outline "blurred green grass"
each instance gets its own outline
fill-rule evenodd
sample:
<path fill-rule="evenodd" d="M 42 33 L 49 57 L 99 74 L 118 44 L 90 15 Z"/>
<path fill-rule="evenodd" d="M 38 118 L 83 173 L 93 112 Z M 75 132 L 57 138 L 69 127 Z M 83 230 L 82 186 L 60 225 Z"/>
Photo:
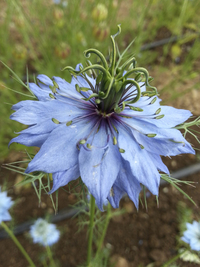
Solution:
<path fill-rule="evenodd" d="M 110 35 L 117 32 L 117 24 L 121 24 L 122 32 L 117 41 L 121 51 L 136 37 L 130 52 L 136 56 L 139 65 L 148 68 L 155 66 L 161 66 L 157 69 L 169 71 L 169 65 L 174 64 L 178 66 L 178 72 L 172 73 L 173 77 L 167 85 L 162 88 L 163 91 L 167 90 L 173 100 L 185 91 L 181 91 L 175 94 L 172 85 L 178 81 L 184 82 L 197 76 L 198 72 L 196 63 L 200 56 L 199 41 L 199 34 L 200 22 L 197 10 L 200 10 L 200 0 L 194 0 L 136 0 L 132 1 L 108 0 L 97 1 L 101 6 L 99 12 L 96 0 L 74 0 L 62 1 L 58 4 L 48 0 L 6 0 L 0 2 L 0 59 L 16 72 L 18 76 L 25 80 L 27 66 L 31 82 L 36 74 L 45 74 L 50 77 L 59 76 L 69 80 L 70 75 L 60 70 L 67 65 L 75 67 L 76 63 L 85 62 L 83 51 L 91 47 L 99 49 L 102 53 L 107 54 L 110 46 Z M 7 87 L 23 93 L 24 89 L 11 77 L 11 73 L 0 63 L 0 95 L 1 99 L 0 134 L 0 158 L 4 159 L 9 151 L 7 146 L 11 138 L 15 136 L 14 132 L 20 131 L 22 126 L 15 122 L 9 120 L 9 115 L 12 113 L 10 109 L 13 104 L 26 98 L 11 91 Z M 174 43 L 169 43 L 151 50 L 141 51 L 142 45 L 174 36 L 182 37 Z M 11 149 L 23 150 L 21 145 L 12 145 Z"/>

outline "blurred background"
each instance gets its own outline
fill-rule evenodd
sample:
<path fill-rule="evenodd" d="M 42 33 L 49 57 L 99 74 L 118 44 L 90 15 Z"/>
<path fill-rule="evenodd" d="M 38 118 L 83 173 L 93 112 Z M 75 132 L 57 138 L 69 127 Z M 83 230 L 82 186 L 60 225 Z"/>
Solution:
<path fill-rule="evenodd" d="M 0 60 L 5 63 L 25 82 L 28 74 L 31 83 L 38 74 L 44 74 L 50 77 L 59 76 L 70 81 L 70 75 L 60 70 L 69 64 L 74 68 L 78 62 L 84 64 L 86 60 L 83 54 L 84 49 L 95 48 L 101 51 L 104 55 L 108 54 L 111 44 L 109 36 L 117 33 L 117 25 L 121 24 L 122 32 L 116 39 L 121 53 L 133 39 L 135 40 L 129 51 L 129 55 L 134 55 L 137 60 L 137 65 L 146 68 L 154 79 L 152 84 L 157 87 L 164 104 L 172 105 L 178 108 L 190 109 L 195 116 L 200 115 L 200 37 L 200 21 L 199 16 L 200 0 L 128 0 L 124 1 L 120 0 L 53 0 L 0 0 Z M 24 151 L 24 146 L 13 144 L 9 150 L 8 145 L 11 138 L 16 137 L 15 132 L 22 130 L 23 126 L 16 122 L 9 120 L 12 105 L 27 98 L 24 94 L 28 92 L 14 79 L 12 74 L 4 65 L 0 63 L 0 147 L 0 163 L 19 160 L 22 156 L 19 151 Z M 197 156 L 185 159 L 173 160 L 169 162 L 169 168 L 175 170 L 195 162 L 200 158 L 197 151 Z M 51 212 L 47 209 L 49 204 L 44 203 L 44 211 L 32 213 L 31 208 L 26 212 L 30 215 L 23 220 L 41 215 L 47 212 Z M 2 173 L 1 182 L 5 182 L 5 178 L 12 179 L 12 185 L 22 178 L 13 174 Z M 17 191 L 11 192 L 20 199 L 24 193 Z M 90 59 L 94 63 L 96 59 L 93 54 Z M 76 266 L 72 257 L 70 266 Z M 22 223 L 22 217 L 15 220 Z M 18 212 L 20 212 L 20 207 L 24 205 L 19 203 Z M 74 201 L 72 196 L 69 203 Z M 141 238 L 135 235 L 134 239 Z M 11 90 L 21 92 L 19 94 Z M 129 208 L 130 213 L 134 211 Z M 176 210 L 176 204 L 173 209 Z"/>

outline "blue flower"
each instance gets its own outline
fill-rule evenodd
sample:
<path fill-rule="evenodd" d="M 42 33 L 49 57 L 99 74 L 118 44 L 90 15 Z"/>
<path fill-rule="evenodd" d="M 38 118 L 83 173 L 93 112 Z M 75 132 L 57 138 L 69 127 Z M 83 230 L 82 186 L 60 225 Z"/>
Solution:
<path fill-rule="evenodd" d="M 55 0 L 53 0 L 53 3 L 57 5 L 62 4 L 63 7 L 67 7 L 68 3 L 67 1 Z"/>
<path fill-rule="evenodd" d="M 13 202 L 10 197 L 7 196 L 7 192 L 1 192 L 1 187 L 0 190 L 0 224 L 3 221 L 7 221 L 11 220 L 11 217 L 8 211 L 8 208 L 9 210 L 13 203 Z"/>
<path fill-rule="evenodd" d="M 35 221 L 34 225 L 31 226 L 30 230 L 30 234 L 33 239 L 34 244 L 35 243 L 39 243 L 44 246 L 50 246 L 57 242 L 59 239 L 60 234 L 59 230 L 57 230 L 55 225 L 53 224 L 48 223 L 46 220 L 40 218 Z"/>
<path fill-rule="evenodd" d="M 141 184 L 147 187 L 152 194 L 158 195 L 160 180 L 160 172 L 169 173 L 160 156 L 173 156 L 183 153 L 195 153 L 190 144 L 185 140 L 180 131 L 174 128 L 185 121 L 192 115 L 190 111 L 160 105 L 160 101 L 155 92 L 145 90 L 146 86 L 152 88 L 148 82 L 148 74 L 145 69 L 132 67 L 126 72 L 124 68 L 129 64 L 124 63 L 121 68 L 118 68 L 114 57 L 110 67 L 101 53 L 95 50 L 102 61 L 102 65 L 95 64 L 85 68 L 80 64 L 75 68 L 66 67 L 72 74 L 71 84 L 57 76 L 51 79 L 44 75 L 37 75 L 37 84 L 30 82 L 30 88 L 39 101 L 28 100 L 20 102 L 12 107 L 16 112 L 11 115 L 11 119 L 30 126 L 9 142 L 17 142 L 24 145 L 41 147 L 39 151 L 29 164 L 26 172 L 42 171 L 53 174 L 53 186 L 50 193 L 80 177 L 96 200 L 97 206 L 103 211 L 103 205 L 108 200 L 114 208 L 118 208 L 121 197 L 126 193 L 138 208 L 139 194 L 141 190 Z M 138 75 L 144 75 L 147 80 L 138 82 Z M 130 74 L 137 74 L 135 79 L 129 78 Z M 86 51 L 86 55 L 95 52 L 91 49 Z M 92 71 L 92 76 L 85 74 L 88 70 Z M 127 61 L 132 63 L 133 59 Z"/>
<path fill-rule="evenodd" d="M 187 229 L 183 234 L 183 237 L 181 239 L 185 242 L 189 244 L 192 250 L 200 251 L 200 223 L 196 221 L 192 221 L 194 222 L 191 224 L 190 223 L 186 223 Z"/>

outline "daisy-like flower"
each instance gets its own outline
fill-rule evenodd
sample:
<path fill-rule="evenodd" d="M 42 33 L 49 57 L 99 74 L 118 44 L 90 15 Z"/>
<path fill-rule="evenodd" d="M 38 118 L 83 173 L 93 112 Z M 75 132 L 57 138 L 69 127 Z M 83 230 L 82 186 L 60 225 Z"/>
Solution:
<path fill-rule="evenodd" d="M 126 193 L 138 208 L 138 199 L 141 189 L 141 185 L 146 186 L 152 194 L 158 195 L 160 180 L 160 172 L 169 173 L 168 169 L 163 163 L 160 156 L 173 156 L 183 153 L 195 153 L 190 144 L 185 140 L 180 131 L 174 128 L 185 121 L 192 115 L 189 111 L 161 105 L 155 88 L 149 85 L 149 74 L 144 68 L 136 68 L 135 59 L 131 58 L 119 67 L 122 56 L 116 62 L 115 36 L 111 36 L 113 50 L 109 64 L 102 53 L 94 49 L 90 49 L 85 52 L 87 57 L 92 53 L 96 54 L 102 63 L 92 65 L 88 60 L 88 65 L 85 69 L 80 63 L 75 70 L 71 67 L 65 67 L 72 75 L 71 84 L 58 77 L 51 79 L 44 75 L 37 75 L 37 84 L 33 83 L 29 84 L 31 90 L 39 101 L 28 100 L 20 102 L 12 107 L 16 112 L 11 115 L 11 119 L 30 126 L 9 142 L 17 142 L 29 146 L 38 146 L 40 150 L 29 164 L 26 172 L 42 171 L 53 174 L 53 187 L 50 193 L 80 177 L 96 200 L 98 207 L 103 211 L 103 204 L 108 200 L 114 208 L 118 207 L 120 199 Z"/>
<path fill-rule="evenodd" d="M 34 244 L 35 243 L 39 243 L 44 246 L 50 246 L 57 242 L 59 240 L 60 234 L 59 230 L 57 230 L 55 225 L 53 224 L 48 223 L 47 221 L 41 218 L 40 218 L 35 221 L 34 225 L 31 226 L 30 230 L 30 234 L 33 239 Z"/>
<path fill-rule="evenodd" d="M 190 245 L 191 249 L 196 251 L 200 251 L 200 223 L 196 221 L 192 221 L 194 222 L 191 225 L 190 223 L 186 223 L 187 229 L 183 234 L 182 240 Z"/>
<path fill-rule="evenodd" d="M 1 192 L 1 187 L 0 189 L 0 224 L 3 221 L 10 221 L 11 219 L 11 217 L 8 211 L 13 204 L 13 202 L 10 197 L 7 196 L 7 192 Z"/>

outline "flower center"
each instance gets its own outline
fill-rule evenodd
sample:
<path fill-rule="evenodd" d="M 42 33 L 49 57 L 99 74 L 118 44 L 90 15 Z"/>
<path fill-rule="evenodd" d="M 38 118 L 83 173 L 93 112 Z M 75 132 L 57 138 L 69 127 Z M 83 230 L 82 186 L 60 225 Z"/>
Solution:
<path fill-rule="evenodd" d="M 103 117 L 103 118 L 107 118 L 111 116 L 112 114 L 113 116 L 113 112 L 108 113 L 105 111 L 100 110 L 96 109 L 97 114 Z"/>
<path fill-rule="evenodd" d="M 112 46 L 112 51 L 109 63 L 106 59 L 103 54 L 99 51 L 95 49 L 89 49 L 85 51 L 85 55 L 88 59 L 92 53 L 97 55 L 101 62 L 97 64 L 93 64 L 87 59 L 88 66 L 84 68 L 80 66 L 80 70 L 78 71 L 69 66 L 65 67 L 64 70 L 68 70 L 74 76 L 80 75 L 86 80 L 90 87 L 90 89 L 76 85 L 76 89 L 79 93 L 83 95 L 83 99 L 86 101 L 91 101 L 91 99 L 95 99 L 95 102 L 98 107 L 100 113 L 103 117 L 107 117 L 110 113 L 114 112 L 119 113 L 123 111 L 125 107 L 133 104 L 140 99 L 141 95 L 145 95 L 150 96 L 157 95 L 157 89 L 149 84 L 150 78 L 147 70 L 141 67 L 136 68 L 136 61 L 134 57 L 130 58 L 124 63 L 120 67 L 120 63 L 122 60 L 126 51 L 121 54 L 119 53 L 119 58 L 117 61 L 117 51 L 115 42 L 115 38 L 121 31 L 120 25 L 118 27 L 119 29 L 116 35 L 111 36 Z M 144 82 L 146 86 L 152 89 L 151 91 L 146 91 L 142 92 L 140 87 L 139 82 Z M 92 76 L 96 82 L 95 86 L 92 85 L 89 79 L 87 74 L 89 71 Z M 91 89 L 92 93 L 89 95 L 84 93 Z M 134 77 L 130 79 L 129 76 L 134 74 Z M 88 97 L 84 96 L 87 95 Z"/>

